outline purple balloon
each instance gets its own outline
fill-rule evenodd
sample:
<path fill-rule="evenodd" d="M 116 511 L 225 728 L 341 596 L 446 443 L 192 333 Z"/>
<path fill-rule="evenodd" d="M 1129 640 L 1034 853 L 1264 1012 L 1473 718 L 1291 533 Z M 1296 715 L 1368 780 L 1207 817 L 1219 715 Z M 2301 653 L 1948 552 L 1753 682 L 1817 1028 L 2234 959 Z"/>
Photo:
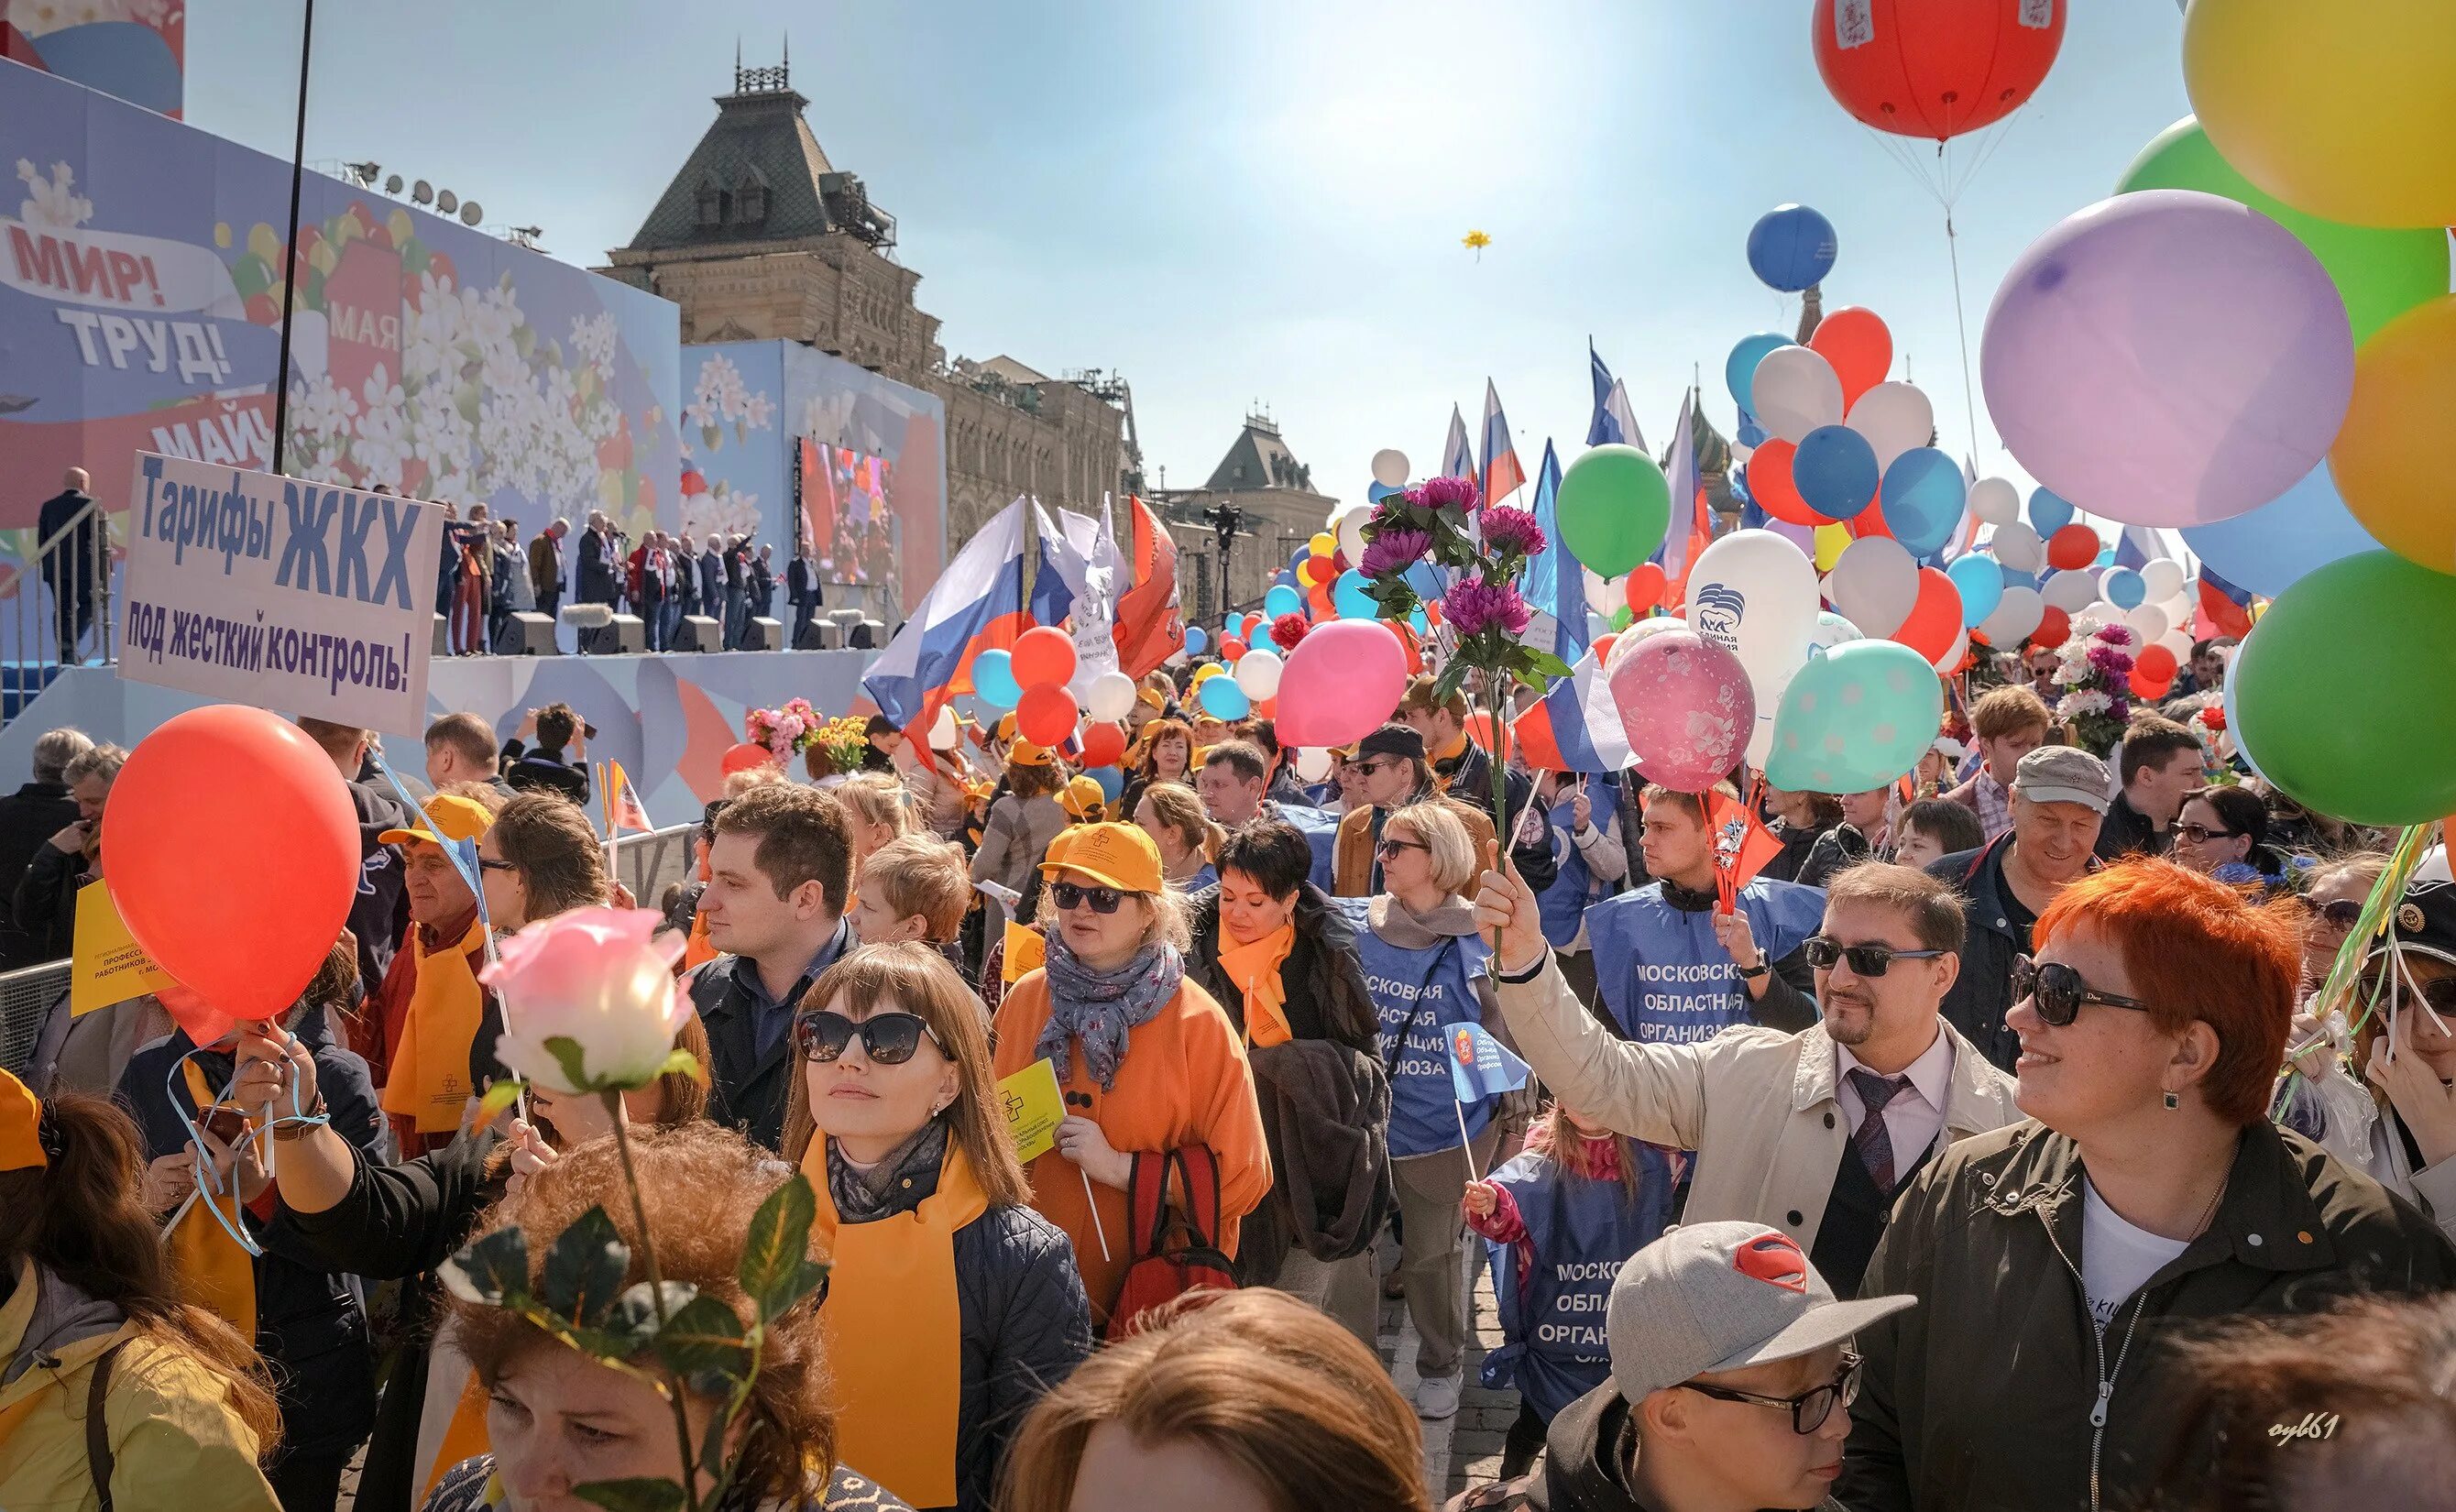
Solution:
<path fill-rule="evenodd" d="M 1982 380 L 1990 411 L 2009 450 L 2039 482 L 2083 510 L 2131 525 L 2201 525 L 2246 513 L 2302 480 L 2325 456 L 2351 401 L 2354 347 L 2343 300 L 2324 269 L 2285 227 L 2241 204 L 2192 191 L 2147 191 L 2102 201 L 2072 215 L 2029 246 L 2003 279 L 1990 310 L 1983 339 Z"/>

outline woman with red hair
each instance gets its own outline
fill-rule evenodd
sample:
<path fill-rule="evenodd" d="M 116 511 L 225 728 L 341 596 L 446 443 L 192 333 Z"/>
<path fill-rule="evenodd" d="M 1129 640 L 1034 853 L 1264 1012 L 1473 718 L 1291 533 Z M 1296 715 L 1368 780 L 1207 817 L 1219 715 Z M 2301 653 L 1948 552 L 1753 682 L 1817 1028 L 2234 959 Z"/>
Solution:
<path fill-rule="evenodd" d="M 2016 961 L 2008 1025 L 2019 1037 L 2017 1107 L 2033 1120 L 1955 1143 L 1900 1198 L 1863 1284 L 1864 1295 L 1917 1294 L 1923 1304 L 1858 1336 L 1866 1363 L 1839 1500 L 1855 1508 L 2096 1508 L 2144 1500 L 2173 1420 L 2160 1338 L 2180 1325 L 2242 1314 L 2307 1312 L 2349 1292 L 2434 1292 L 2456 1278 L 2456 1254 L 2425 1216 L 2363 1174 L 2264 1117 L 2300 983 L 2299 925 L 2288 905 L 2258 903 L 2214 879 L 2168 862 L 2143 859 L 2116 865 L 2066 887 L 2037 922 L 2035 956 Z"/>

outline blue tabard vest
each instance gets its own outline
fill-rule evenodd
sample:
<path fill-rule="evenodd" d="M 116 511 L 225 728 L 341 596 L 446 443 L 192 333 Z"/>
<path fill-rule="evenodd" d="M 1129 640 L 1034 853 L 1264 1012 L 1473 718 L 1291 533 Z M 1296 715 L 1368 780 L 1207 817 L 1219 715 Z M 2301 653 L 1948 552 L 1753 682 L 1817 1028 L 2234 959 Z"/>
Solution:
<path fill-rule="evenodd" d="M 1556 949 L 1567 947 L 1575 939 L 1584 911 L 1593 900 L 1594 880 L 1575 841 L 1571 820 L 1574 796 L 1573 791 L 1553 805 L 1548 814 L 1556 835 L 1560 836 L 1556 880 L 1537 899 L 1545 938 Z M 1590 825 L 1599 829 L 1615 824 L 1619 807 L 1619 789 L 1604 784 L 1589 784 Z"/>
<path fill-rule="evenodd" d="M 1384 941 L 1368 926 L 1365 899 L 1334 900 L 1354 925 L 1357 958 L 1379 1018 L 1378 1050 L 1391 1082 L 1392 1105 L 1387 1144 L 1392 1157 L 1422 1155 L 1460 1147 L 1462 1113 L 1468 1139 L 1479 1135 L 1492 1115 L 1494 1098 L 1459 1105 L 1449 1069 L 1448 1025 L 1481 1021 L 1481 1006 L 1472 990 L 1472 977 L 1483 971 L 1489 950 L 1479 937 L 1451 937 L 1425 950 L 1402 950 Z"/>
<path fill-rule="evenodd" d="M 1714 936 L 1711 911 L 1688 912 L 1667 902 L 1661 882 L 1590 906 L 1585 916 L 1595 961 L 1599 991 L 1613 1018 L 1631 1040 L 1678 1043 L 1707 1040 L 1729 1026 L 1750 1021 L 1749 1001 L 1735 964 Z M 1750 922 L 1751 935 L 1769 962 L 1786 957 L 1821 925 L 1824 890 L 1759 878 L 1741 889 L 1736 903 Z"/>
<path fill-rule="evenodd" d="M 1660 1236 L 1672 1217 L 1674 1175 L 1670 1158 L 1658 1147 L 1632 1140 L 1641 1184 L 1633 1201 L 1618 1178 L 1595 1179 L 1574 1175 L 1547 1157 L 1528 1151 L 1504 1165 L 1491 1178 L 1515 1199 L 1531 1241 L 1533 1259 L 1522 1289 L 1515 1246 L 1486 1240 L 1505 1344 L 1484 1359 L 1482 1379 L 1488 1388 L 1515 1384 L 1524 1401 L 1547 1422 L 1567 1403 L 1605 1383 L 1610 1368 L 1605 1328 L 1607 1298 L 1623 1261 Z"/>

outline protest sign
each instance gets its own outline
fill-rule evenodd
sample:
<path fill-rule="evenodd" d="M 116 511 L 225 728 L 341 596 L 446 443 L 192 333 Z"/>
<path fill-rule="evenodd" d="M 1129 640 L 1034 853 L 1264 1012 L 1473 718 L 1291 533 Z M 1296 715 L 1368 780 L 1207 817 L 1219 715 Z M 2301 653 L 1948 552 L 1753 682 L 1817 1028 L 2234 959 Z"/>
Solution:
<path fill-rule="evenodd" d="M 379 729 L 422 729 L 439 562 L 446 524 L 441 508 L 410 499 L 142 453 L 133 481 L 119 676 L 216 699 Z"/>
<path fill-rule="evenodd" d="M 71 991 L 72 1018 L 177 984 L 132 937 L 103 880 L 96 880 L 78 889 Z"/>
<path fill-rule="evenodd" d="M 1017 1160 L 1026 1164 L 1054 1148 L 1056 1129 L 1067 1114 L 1052 1059 L 1045 1057 L 998 1082 L 1001 1107 L 1015 1146 Z"/>

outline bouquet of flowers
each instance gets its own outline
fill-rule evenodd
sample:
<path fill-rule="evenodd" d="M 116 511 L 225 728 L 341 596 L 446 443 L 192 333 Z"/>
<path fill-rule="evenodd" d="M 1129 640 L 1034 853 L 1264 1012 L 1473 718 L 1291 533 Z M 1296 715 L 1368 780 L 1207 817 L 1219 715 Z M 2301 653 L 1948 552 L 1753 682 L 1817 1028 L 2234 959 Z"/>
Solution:
<path fill-rule="evenodd" d="M 1473 480 L 1439 477 L 1382 500 L 1361 530 L 1366 543 L 1361 566 L 1384 620 L 1403 621 L 1422 602 L 1407 571 L 1426 560 L 1452 574 L 1451 583 L 1439 602 L 1440 617 L 1454 644 L 1436 684 L 1435 700 L 1443 702 L 1465 684 L 1470 671 L 1481 672 L 1480 688 L 1494 734 L 1492 756 L 1493 809 L 1506 834 L 1505 771 L 1508 690 L 1522 684 L 1541 691 L 1572 670 L 1556 656 L 1521 643 L 1532 614 L 1516 586 L 1528 561 L 1548 547 L 1543 528 L 1531 512 L 1511 507 L 1484 507 Z"/>
<path fill-rule="evenodd" d="M 825 749 L 835 771 L 849 774 L 861 771 L 866 744 L 867 720 L 848 715 L 825 721 L 812 732 L 807 743 Z"/>
<path fill-rule="evenodd" d="M 2137 632 L 2122 623 L 2102 623 L 2085 616 L 2074 622 L 2071 636 L 2062 647 L 2056 680 L 2064 690 L 2054 710 L 2057 719 L 2071 728 L 2079 745 L 2103 759 L 2122 736 L 2132 715 L 2130 679 L 2141 640 Z"/>
<path fill-rule="evenodd" d="M 781 763 L 817 742 L 824 722 L 806 699 L 793 698 L 777 709 L 752 709 L 746 719 L 747 742 L 763 746 L 774 754 Z"/>

